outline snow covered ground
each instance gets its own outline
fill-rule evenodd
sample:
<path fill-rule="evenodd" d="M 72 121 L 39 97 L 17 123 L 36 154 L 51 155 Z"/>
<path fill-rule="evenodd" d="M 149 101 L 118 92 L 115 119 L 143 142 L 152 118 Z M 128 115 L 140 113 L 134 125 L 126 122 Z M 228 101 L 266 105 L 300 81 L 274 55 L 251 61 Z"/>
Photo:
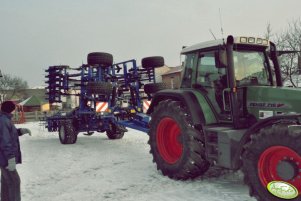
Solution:
<path fill-rule="evenodd" d="M 25 135 L 20 138 L 23 157 L 23 164 L 17 166 L 21 179 L 22 201 L 98 201 L 102 200 L 109 201 L 254 201 L 248 194 L 248 188 L 243 183 L 242 174 L 239 172 L 234 173 L 228 172 L 212 171 L 206 175 L 191 181 L 175 181 L 163 176 L 152 162 L 152 157 L 149 153 L 149 147 L 147 143 L 148 138 L 146 134 L 131 129 L 121 140 L 108 140 L 105 134 L 97 134 L 90 136 L 79 135 L 77 143 L 73 145 L 64 145 L 60 144 L 57 133 L 50 133 L 37 122 L 15 125 L 18 127 L 26 127 L 32 129 L 32 137 Z"/>

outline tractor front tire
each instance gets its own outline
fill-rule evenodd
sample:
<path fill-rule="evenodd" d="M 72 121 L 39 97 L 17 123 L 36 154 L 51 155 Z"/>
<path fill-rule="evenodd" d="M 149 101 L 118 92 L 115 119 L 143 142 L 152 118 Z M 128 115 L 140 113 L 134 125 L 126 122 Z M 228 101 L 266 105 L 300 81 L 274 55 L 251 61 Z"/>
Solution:
<path fill-rule="evenodd" d="M 299 129 L 289 132 L 289 124 L 281 124 L 283 123 L 264 128 L 262 128 L 257 134 L 253 134 L 249 143 L 244 146 L 245 150 L 242 157 L 243 164 L 242 168 L 245 183 L 249 186 L 249 190 L 250 196 L 254 196 L 259 201 L 280 201 L 284 200 L 271 194 L 267 189 L 267 185 L 272 181 L 284 181 L 296 187 L 299 192 L 301 191 L 301 130 Z M 296 201 L 301 199 L 300 194 L 298 197 L 290 200 Z"/>
<path fill-rule="evenodd" d="M 149 84 L 145 84 L 144 86 L 144 90 L 146 94 L 152 94 L 164 89 L 168 89 L 170 87 L 165 83 L 153 83 Z"/>
<path fill-rule="evenodd" d="M 205 160 L 205 151 L 202 133 L 194 128 L 191 123 L 190 116 L 180 102 L 171 100 L 164 100 L 158 104 L 151 116 L 149 135 L 150 152 L 153 156 L 153 160 L 157 165 L 157 169 L 161 171 L 164 176 L 167 176 L 173 179 L 185 180 L 197 177 L 203 174 L 208 170 L 210 165 L 208 161 Z"/>
<path fill-rule="evenodd" d="M 78 132 L 73 125 L 71 119 L 66 119 L 68 120 L 62 120 L 60 121 L 59 130 L 59 139 L 62 145 L 63 144 L 72 144 L 76 143 L 77 139 Z"/>
<path fill-rule="evenodd" d="M 107 67 L 112 66 L 113 62 L 113 56 L 111 54 L 103 52 L 93 52 L 88 54 L 87 59 L 88 64 L 92 66 L 97 65 L 99 65 L 103 67 Z"/>
<path fill-rule="evenodd" d="M 107 137 L 111 140 L 119 139 L 123 138 L 125 132 L 124 131 L 125 129 L 126 128 L 120 125 L 116 126 L 118 125 L 111 123 L 109 125 L 110 129 L 106 131 L 106 133 Z"/>

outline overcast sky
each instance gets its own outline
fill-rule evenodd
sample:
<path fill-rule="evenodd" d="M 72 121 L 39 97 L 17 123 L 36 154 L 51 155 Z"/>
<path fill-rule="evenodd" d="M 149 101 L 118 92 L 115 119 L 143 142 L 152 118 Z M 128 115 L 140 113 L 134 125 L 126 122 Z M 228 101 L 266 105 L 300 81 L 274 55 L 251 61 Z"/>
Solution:
<path fill-rule="evenodd" d="M 301 12 L 301 0 L 254 0 L 250 1 L 240 0 L 0 0 L 0 23 L 1 27 L 0 38 L 0 68 L 2 73 L 20 77 L 27 81 L 30 87 L 45 85 L 44 71 L 48 66 L 62 64 L 77 67 L 86 62 L 86 56 L 89 52 L 98 51 L 113 53 L 115 63 L 130 59 L 137 59 L 139 64 L 142 57 L 161 55 L 165 58 L 165 63 L 169 66 L 175 66 L 180 64 L 180 58 L 179 54 L 183 45 L 189 45 L 214 39 L 209 31 L 210 28 L 217 38 L 221 38 L 221 26 L 219 14 L 219 8 L 221 12 L 224 36 L 230 34 L 234 35 L 263 36 L 268 22 L 275 33 L 283 31 L 289 22 L 300 18 Z"/>

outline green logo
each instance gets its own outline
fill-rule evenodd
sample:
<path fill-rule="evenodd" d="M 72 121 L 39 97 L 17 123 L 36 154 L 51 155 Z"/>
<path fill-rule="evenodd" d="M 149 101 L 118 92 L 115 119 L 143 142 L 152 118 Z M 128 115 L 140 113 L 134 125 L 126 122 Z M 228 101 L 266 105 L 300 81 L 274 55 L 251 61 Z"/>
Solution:
<path fill-rule="evenodd" d="M 288 183 L 281 181 L 273 181 L 269 183 L 268 182 L 267 188 L 270 193 L 277 197 L 284 199 L 293 199 L 297 197 L 298 195 L 299 194 L 297 188 L 292 185 Z"/>

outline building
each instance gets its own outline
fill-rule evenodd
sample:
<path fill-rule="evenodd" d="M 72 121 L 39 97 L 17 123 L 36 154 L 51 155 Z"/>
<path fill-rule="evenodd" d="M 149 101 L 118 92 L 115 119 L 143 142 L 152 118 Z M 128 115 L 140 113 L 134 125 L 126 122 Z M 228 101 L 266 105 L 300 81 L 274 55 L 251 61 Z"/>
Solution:
<path fill-rule="evenodd" d="M 0 94 L 3 98 L 3 100 L 24 100 L 34 95 L 35 96 L 43 102 L 48 102 L 46 93 L 46 89 L 44 88 L 40 89 L 28 89 L 10 90 L 4 90 L 0 92 L 3 94 Z"/>
<path fill-rule="evenodd" d="M 36 96 L 34 95 L 32 96 L 31 96 L 18 104 L 22 106 L 23 106 L 23 111 L 25 112 L 29 112 L 40 111 L 43 109 L 41 108 L 43 104 L 42 105 L 42 101 Z"/>
<path fill-rule="evenodd" d="M 168 72 L 169 70 L 170 72 L 171 67 L 169 67 L 165 65 L 165 66 L 157 68 L 155 68 L 155 73 L 156 77 L 155 78 L 156 82 L 162 82 L 162 75 Z"/>
<path fill-rule="evenodd" d="M 175 89 L 180 88 L 181 84 L 183 68 L 182 66 L 178 66 L 176 67 L 170 67 L 170 70 L 166 72 L 161 75 L 162 77 L 162 82 L 167 83 L 171 89 L 172 88 Z"/>

